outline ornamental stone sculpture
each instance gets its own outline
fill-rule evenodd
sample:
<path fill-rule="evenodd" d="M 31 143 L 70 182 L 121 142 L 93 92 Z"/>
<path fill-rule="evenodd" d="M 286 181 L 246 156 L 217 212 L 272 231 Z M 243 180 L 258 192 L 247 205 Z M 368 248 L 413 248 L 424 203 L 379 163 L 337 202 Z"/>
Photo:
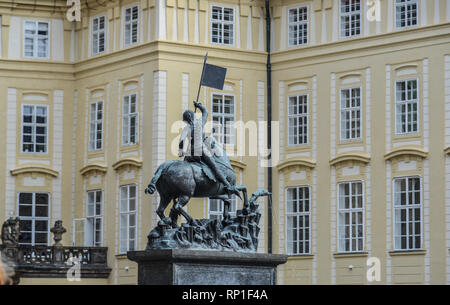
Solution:
<path fill-rule="evenodd" d="M 65 229 L 62 225 L 62 220 L 59 220 L 55 221 L 54 227 L 50 229 L 50 232 L 53 233 L 54 237 L 54 246 L 57 247 L 62 247 L 61 240 L 62 240 L 62 236 L 66 231 L 66 227 Z"/>

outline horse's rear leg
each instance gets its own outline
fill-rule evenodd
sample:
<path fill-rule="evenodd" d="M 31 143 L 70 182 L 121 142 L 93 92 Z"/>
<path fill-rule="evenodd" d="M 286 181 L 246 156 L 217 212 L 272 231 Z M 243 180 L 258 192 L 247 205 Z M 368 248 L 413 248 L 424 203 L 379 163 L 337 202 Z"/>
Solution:
<path fill-rule="evenodd" d="M 161 220 L 164 220 L 166 218 L 164 212 L 168 205 L 171 199 L 170 198 L 161 196 L 159 205 L 156 211 L 157 214 Z"/>
<path fill-rule="evenodd" d="M 176 211 L 179 214 L 173 213 L 173 214 L 177 216 L 180 214 L 184 216 L 188 223 L 190 224 L 193 222 L 193 218 L 182 208 L 189 202 L 190 198 L 189 196 L 183 195 L 179 197 L 175 204 L 173 208 L 174 212 Z M 177 222 L 177 219 L 172 218 L 172 225 Z M 172 216 L 172 212 L 171 210 L 171 214 Z"/>

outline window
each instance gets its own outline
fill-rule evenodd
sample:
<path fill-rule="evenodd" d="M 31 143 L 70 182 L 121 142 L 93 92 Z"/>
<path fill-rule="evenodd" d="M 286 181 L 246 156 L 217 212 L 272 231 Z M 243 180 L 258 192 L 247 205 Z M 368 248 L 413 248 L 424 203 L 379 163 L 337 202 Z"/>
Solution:
<path fill-rule="evenodd" d="M 105 51 L 105 16 L 101 16 L 93 19 L 92 24 L 92 51 L 93 55 L 101 53 Z"/>
<path fill-rule="evenodd" d="M 396 0 L 395 4 L 396 16 L 396 28 L 402 28 L 417 25 L 418 11 L 417 4 L 417 0 Z"/>
<path fill-rule="evenodd" d="M 27 105 L 23 105 L 22 110 L 22 152 L 27 153 L 47 153 L 47 137 L 48 115 L 47 106 Z"/>
<path fill-rule="evenodd" d="M 396 133 L 399 134 L 414 133 L 418 132 L 418 89 L 417 78 L 412 80 L 404 80 L 396 82 Z"/>
<path fill-rule="evenodd" d="M 130 185 L 120 186 L 120 253 L 124 253 L 128 251 L 136 250 L 137 232 L 137 217 L 136 212 L 137 198 L 136 185 L 132 184 Z"/>
<path fill-rule="evenodd" d="M 363 251 L 364 227 L 363 186 L 362 182 L 346 182 L 338 184 L 338 252 L 359 252 Z"/>
<path fill-rule="evenodd" d="M 91 246 L 102 246 L 102 234 L 103 212 L 103 190 L 94 190 L 87 193 L 87 207 L 86 211 L 87 233 L 87 244 Z"/>
<path fill-rule="evenodd" d="M 209 219 L 215 219 L 222 220 L 223 218 L 224 208 L 224 204 L 222 200 L 216 199 L 209 199 Z M 233 195 L 231 199 L 231 202 L 229 210 L 229 215 L 234 217 L 235 215 L 236 217 L 237 205 L 237 200 L 235 195 Z"/>
<path fill-rule="evenodd" d="M 293 96 L 289 97 L 288 118 L 288 131 L 289 145 L 308 144 L 308 95 L 300 95 L 298 96 Z"/>
<path fill-rule="evenodd" d="M 306 44 L 308 43 L 308 11 L 307 7 L 299 7 L 295 8 L 289 9 L 289 18 L 288 16 L 289 24 L 289 46 L 296 46 Z"/>
<path fill-rule="evenodd" d="M 286 214 L 287 220 L 287 253 L 292 255 L 301 254 L 310 254 L 310 219 L 311 215 L 310 208 L 310 191 L 309 186 L 303 186 L 299 187 L 287 188 L 287 210 Z"/>
<path fill-rule="evenodd" d="M 422 239 L 421 234 L 422 230 L 421 209 L 421 181 L 419 177 L 404 177 L 394 179 L 394 250 L 410 250 L 421 249 Z"/>
<path fill-rule="evenodd" d="M 24 26 L 24 57 L 31 58 L 44 58 L 44 59 L 49 57 L 49 22 L 33 21 L 25 21 Z"/>
<path fill-rule="evenodd" d="M 138 28 L 139 10 L 138 6 L 131 6 L 133 7 L 126 8 L 125 11 L 125 46 L 128 46 L 134 44 L 138 42 Z"/>
<path fill-rule="evenodd" d="M 211 34 L 212 43 L 228 45 L 234 45 L 234 9 L 225 7 L 213 6 L 212 8 L 211 29 L 212 33 Z"/>
<path fill-rule="evenodd" d="M 20 218 L 20 230 L 19 243 L 29 245 L 48 245 L 49 239 L 49 194 L 45 193 L 23 192 L 18 194 L 18 215 Z"/>
<path fill-rule="evenodd" d="M 341 17 L 341 37 L 348 37 L 360 35 L 361 31 L 361 0 L 341 0 L 341 11 L 340 9 Z"/>
<path fill-rule="evenodd" d="M 212 108 L 213 134 L 216 140 L 221 144 L 234 144 L 234 124 L 235 122 L 234 97 L 230 95 L 214 94 L 213 97 Z"/>
<path fill-rule="evenodd" d="M 133 94 L 124 96 L 123 113 L 123 126 L 122 133 L 123 145 L 131 145 L 136 144 L 137 140 L 138 128 L 138 116 L 136 104 L 136 94 Z"/>
<path fill-rule="evenodd" d="M 103 122 L 103 101 L 99 101 L 94 103 L 91 103 L 90 108 L 90 147 L 89 145 L 91 151 L 96 150 L 102 150 L 102 144 Z"/>
<path fill-rule="evenodd" d="M 350 88 L 348 89 L 341 89 L 341 115 L 340 117 L 341 121 L 341 140 L 353 140 L 361 138 L 361 88 Z"/>

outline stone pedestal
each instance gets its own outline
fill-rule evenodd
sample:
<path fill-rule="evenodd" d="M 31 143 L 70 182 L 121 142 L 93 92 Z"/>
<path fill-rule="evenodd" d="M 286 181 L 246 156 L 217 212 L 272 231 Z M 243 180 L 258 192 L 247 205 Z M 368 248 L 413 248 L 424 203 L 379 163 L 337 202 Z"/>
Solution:
<path fill-rule="evenodd" d="M 138 285 L 274 285 L 276 284 L 277 265 L 284 264 L 287 260 L 287 256 L 278 254 L 269 254 L 213 251 L 176 249 L 162 250 L 131 251 L 127 253 L 129 259 L 138 263 Z"/>

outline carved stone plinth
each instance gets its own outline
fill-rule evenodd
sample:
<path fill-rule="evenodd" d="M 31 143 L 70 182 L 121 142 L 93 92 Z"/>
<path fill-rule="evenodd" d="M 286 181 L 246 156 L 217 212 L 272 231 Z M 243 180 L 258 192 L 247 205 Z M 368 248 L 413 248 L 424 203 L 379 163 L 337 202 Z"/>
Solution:
<path fill-rule="evenodd" d="M 284 264 L 287 260 L 287 255 L 273 254 L 249 253 L 198 250 L 172 249 L 162 250 L 130 251 L 127 255 L 129 259 L 138 263 L 138 285 L 276 285 L 277 265 Z"/>

